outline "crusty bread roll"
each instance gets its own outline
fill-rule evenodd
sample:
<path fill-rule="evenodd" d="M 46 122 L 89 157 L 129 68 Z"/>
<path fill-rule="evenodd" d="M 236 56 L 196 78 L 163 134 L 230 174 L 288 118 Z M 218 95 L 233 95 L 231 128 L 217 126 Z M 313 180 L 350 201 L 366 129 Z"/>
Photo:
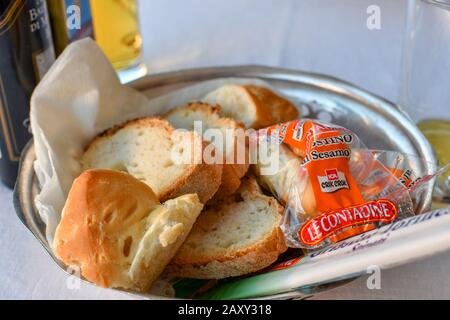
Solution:
<path fill-rule="evenodd" d="M 244 132 L 245 126 L 236 120 L 224 117 L 219 106 L 213 106 L 203 103 L 196 102 L 173 110 L 167 113 L 164 118 L 168 120 L 171 125 L 177 129 L 181 129 L 194 130 L 194 122 L 200 121 L 202 126 L 201 129 L 204 134 L 206 130 L 213 129 L 217 129 L 221 131 L 224 141 L 218 140 L 212 142 L 216 151 L 221 155 L 223 164 L 225 163 L 223 167 L 222 182 L 220 187 L 214 198 L 215 201 L 225 198 L 237 191 L 241 183 L 241 178 L 247 173 L 249 168 L 248 159 L 248 146 L 246 143 Z M 242 160 L 237 158 L 237 151 L 240 147 Z M 241 130 L 242 138 L 238 137 L 238 130 Z M 230 132 L 234 135 L 230 138 Z"/>
<path fill-rule="evenodd" d="M 237 119 L 243 122 L 247 128 L 262 129 L 277 124 L 284 123 L 295 119 L 299 117 L 299 111 L 291 102 L 268 89 L 263 87 L 251 85 L 237 85 L 231 84 L 226 85 L 207 95 L 204 99 L 205 102 L 215 105 L 216 104 L 220 105 L 224 114 L 229 117 Z"/>
<path fill-rule="evenodd" d="M 68 197 L 55 237 L 53 248 L 57 257 L 68 266 L 79 269 L 86 279 L 102 287 L 127 289 L 145 292 L 160 275 L 185 240 L 203 207 L 196 195 L 186 195 L 160 205 L 156 196 L 150 187 L 129 175 L 121 172 L 106 170 L 91 170 L 83 173 L 74 183 Z"/>
<path fill-rule="evenodd" d="M 217 164 L 208 165 L 202 162 L 203 149 L 205 145 L 199 135 L 194 132 L 178 132 L 165 120 L 157 118 L 143 118 L 128 122 L 121 126 L 114 128 L 99 136 L 88 145 L 81 161 L 83 170 L 94 169 L 109 169 L 126 172 L 149 185 L 156 194 L 160 201 L 165 201 L 186 194 L 198 194 L 201 201 L 205 203 L 212 198 L 217 191 L 221 183 L 223 165 Z M 181 159 L 186 159 L 185 164 L 174 163 L 173 158 L 174 154 Z"/>
<path fill-rule="evenodd" d="M 282 216 L 283 208 L 274 198 L 263 195 L 254 178 L 245 178 L 241 187 L 235 196 L 215 206 L 208 208 L 203 212 L 194 226 L 188 238 L 166 270 L 166 274 L 170 276 L 184 277 L 198 279 L 220 279 L 245 275 L 264 269 L 274 263 L 282 253 L 287 250 L 282 232 L 279 227 Z"/>

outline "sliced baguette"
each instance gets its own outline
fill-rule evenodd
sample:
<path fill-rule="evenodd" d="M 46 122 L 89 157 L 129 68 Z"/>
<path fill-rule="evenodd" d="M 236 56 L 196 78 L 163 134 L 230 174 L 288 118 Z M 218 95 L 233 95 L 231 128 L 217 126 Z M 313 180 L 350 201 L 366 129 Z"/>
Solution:
<path fill-rule="evenodd" d="M 106 170 L 91 170 L 83 173 L 73 184 L 63 211 L 61 221 L 57 229 L 53 247 L 57 257 L 68 266 L 79 269 L 86 279 L 100 286 L 108 288 L 120 288 L 141 291 L 146 291 L 160 275 L 186 238 L 203 207 L 196 195 L 186 195 L 161 205 L 150 187 L 131 176 L 121 172 Z"/>
<path fill-rule="evenodd" d="M 274 198 L 263 195 L 256 182 L 253 178 L 245 178 L 241 187 L 234 197 L 204 211 L 195 224 L 188 238 L 165 271 L 171 276 L 199 279 L 221 279 L 240 276 L 259 271 L 273 264 L 283 252 L 287 250 L 282 232 L 279 227 L 283 209 Z"/>
<path fill-rule="evenodd" d="M 244 87 L 258 102 L 265 111 L 269 113 L 272 121 L 275 121 L 270 125 L 288 122 L 299 118 L 300 114 L 298 110 L 295 105 L 288 100 L 282 97 L 271 90 L 263 87 L 251 85 L 248 85 Z"/>
<path fill-rule="evenodd" d="M 109 169 L 126 172 L 149 185 L 154 191 L 161 202 L 186 194 L 198 194 L 200 200 L 204 203 L 211 199 L 217 191 L 221 183 L 222 171 L 222 165 L 217 164 L 211 165 L 204 164 L 201 157 L 203 152 L 204 145 L 200 136 L 193 132 L 177 132 L 167 121 L 157 118 L 144 118 L 128 122 L 121 126 L 112 129 L 101 135 L 89 144 L 81 161 L 82 166 L 84 170 L 99 168 L 104 169 Z M 181 164 L 173 162 L 174 154 L 186 160 Z M 201 156 L 198 162 L 197 156 Z"/>
<path fill-rule="evenodd" d="M 244 132 L 245 128 L 243 124 L 233 119 L 227 118 L 223 116 L 219 106 L 213 106 L 203 103 L 192 103 L 186 106 L 178 108 L 167 113 L 164 117 L 171 125 L 177 129 L 181 129 L 194 130 L 194 122 L 201 122 L 201 126 L 199 134 L 203 134 L 206 130 L 213 129 L 219 129 L 224 139 L 223 141 L 218 140 L 212 141 L 216 151 L 221 155 L 224 164 L 221 185 L 213 200 L 217 200 L 222 199 L 236 192 L 241 183 L 241 178 L 246 174 L 249 169 L 249 165 L 247 160 L 248 148 L 245 141 Z M 243 141 L 239 141 L 238 130 L 241 130 Z M 242 159 L 238 159 L 237 151 L 240 147 Z"/>
<path fill-rule="evenodd" d="M 266 88 L 250 85 L 237 85 L 232 84 L 226 85 L 207 95 L 203 100 L 208 103 L 220 105 L 224 114 L 229 117 L 237 119 L 243 122 L 247 128 L 262 129 L 280 123 L 288 122 L 299 117 L 299 112 L 295 106 L 289 101 Z"/>

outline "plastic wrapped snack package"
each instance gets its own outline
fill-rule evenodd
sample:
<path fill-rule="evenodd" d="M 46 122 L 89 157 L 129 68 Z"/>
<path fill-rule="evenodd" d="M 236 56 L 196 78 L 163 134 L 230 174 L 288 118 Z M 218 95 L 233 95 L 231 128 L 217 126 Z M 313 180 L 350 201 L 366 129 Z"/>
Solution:
<path fill-rule="evenodd" d="M 255 170 L 260 182 L 285 205 L 285 212 L 282 226 L 288 245 L 295 248 L 318 249 L 345 239 L 374 229 L 388 223 L 414 215 L 414 203 L 411 191 L 419 184 L 427 182 L 431 179 L 421 179 L 409 166 L 410 161 L 415 161 L 407 156 L 394 152 L 368 150 L 353 132 L 341 127 L 313 120 L 298 120 L 259 131 L 258 142 L 260 146 L 265 143 L 270 145 L 266 149 L 277 153 L 277 163 L 268 174 L 262 163 L 256 165 Z"/>

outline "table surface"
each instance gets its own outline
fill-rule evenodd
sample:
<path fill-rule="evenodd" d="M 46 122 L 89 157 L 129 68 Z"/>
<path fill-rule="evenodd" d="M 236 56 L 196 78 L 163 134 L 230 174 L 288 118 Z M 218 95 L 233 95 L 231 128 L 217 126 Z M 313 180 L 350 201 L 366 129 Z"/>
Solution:
<path fill-rule="evenodd" d="M 245 0 L 217 1 L 207 6 L 203 0 L 171 1 L 170 6 L 163 0 L 141 1 L 142 32 L 145 40 L 144 59 L 151 72 L 157 72 L 204 66 L 258 64 L 291 68 L 330 74 L 352 82 L 398 103 L 403 36 L 405 20 L 405 1 L 375 0 L 371 1 L 357 0 L 332 1 L 328 0 L 312 1 L 277 1 Z M 12 202 L 12 192 L 0 185 L 0 298 L 7 299 L 133 299 L 128 295 L 110 290 L 106 290 L 82 283 L 79 287 L 55 264 L 15 215 Z M 342 287 L 319 295 L 313 299 L 450 299 L 450 253 L 445 253 L 425 260 L 382 272 L 381 290 L 368 290 L 365 277 Z M 366 28 L 367 7 L 372 4 L 379 5 L 382 15 L 382 30 L 372 31 Z"/>

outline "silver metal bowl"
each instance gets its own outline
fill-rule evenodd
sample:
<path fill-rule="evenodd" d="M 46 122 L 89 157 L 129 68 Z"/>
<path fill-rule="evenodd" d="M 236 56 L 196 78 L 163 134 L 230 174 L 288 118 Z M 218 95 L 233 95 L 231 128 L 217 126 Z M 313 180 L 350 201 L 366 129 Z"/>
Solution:
<path fill-rule="evenodd" d="M 304 117 L 325 120 L 345 127 L 355 132 L 370 149 L 397 151 L 424 159 L 424 167 L 419 169 L 424 173 L 431 174 L 435 168 L 437 161 L 433 151 L 426 139 L 412 121 L 394 104 L 346 82 L 327 76 L 290 70 L 257 66 L 243 66 L 241 67 L 230 67 L 194 69 L 147 76 L 129 85 L 151 97 L 157 97 L 169 92 L 204 81 L 223 78 L 259 79 L 265 81 L 289 98 L 299 106 Z M 32 142 L 23 150 L 18 179 L 14 193 L 14 201 L 17 214 L 20 219 L 39 241 L 58 265 L 65 268 L 54 255 L 45 236 L 45 225 L 42 221 L 34 205 L 34 199 L 39 189 L 33 166 L 36 158 Z M 295 292 L 267 298 L 302 298 L 339 284 L 322 284 L 315 289 L 309 286 L 306 292 L 300 288 Z M 432 199 L 432 190 L 423 194 L 417 205 L 419 213 L 425 211 L 430 206 Z"/>

